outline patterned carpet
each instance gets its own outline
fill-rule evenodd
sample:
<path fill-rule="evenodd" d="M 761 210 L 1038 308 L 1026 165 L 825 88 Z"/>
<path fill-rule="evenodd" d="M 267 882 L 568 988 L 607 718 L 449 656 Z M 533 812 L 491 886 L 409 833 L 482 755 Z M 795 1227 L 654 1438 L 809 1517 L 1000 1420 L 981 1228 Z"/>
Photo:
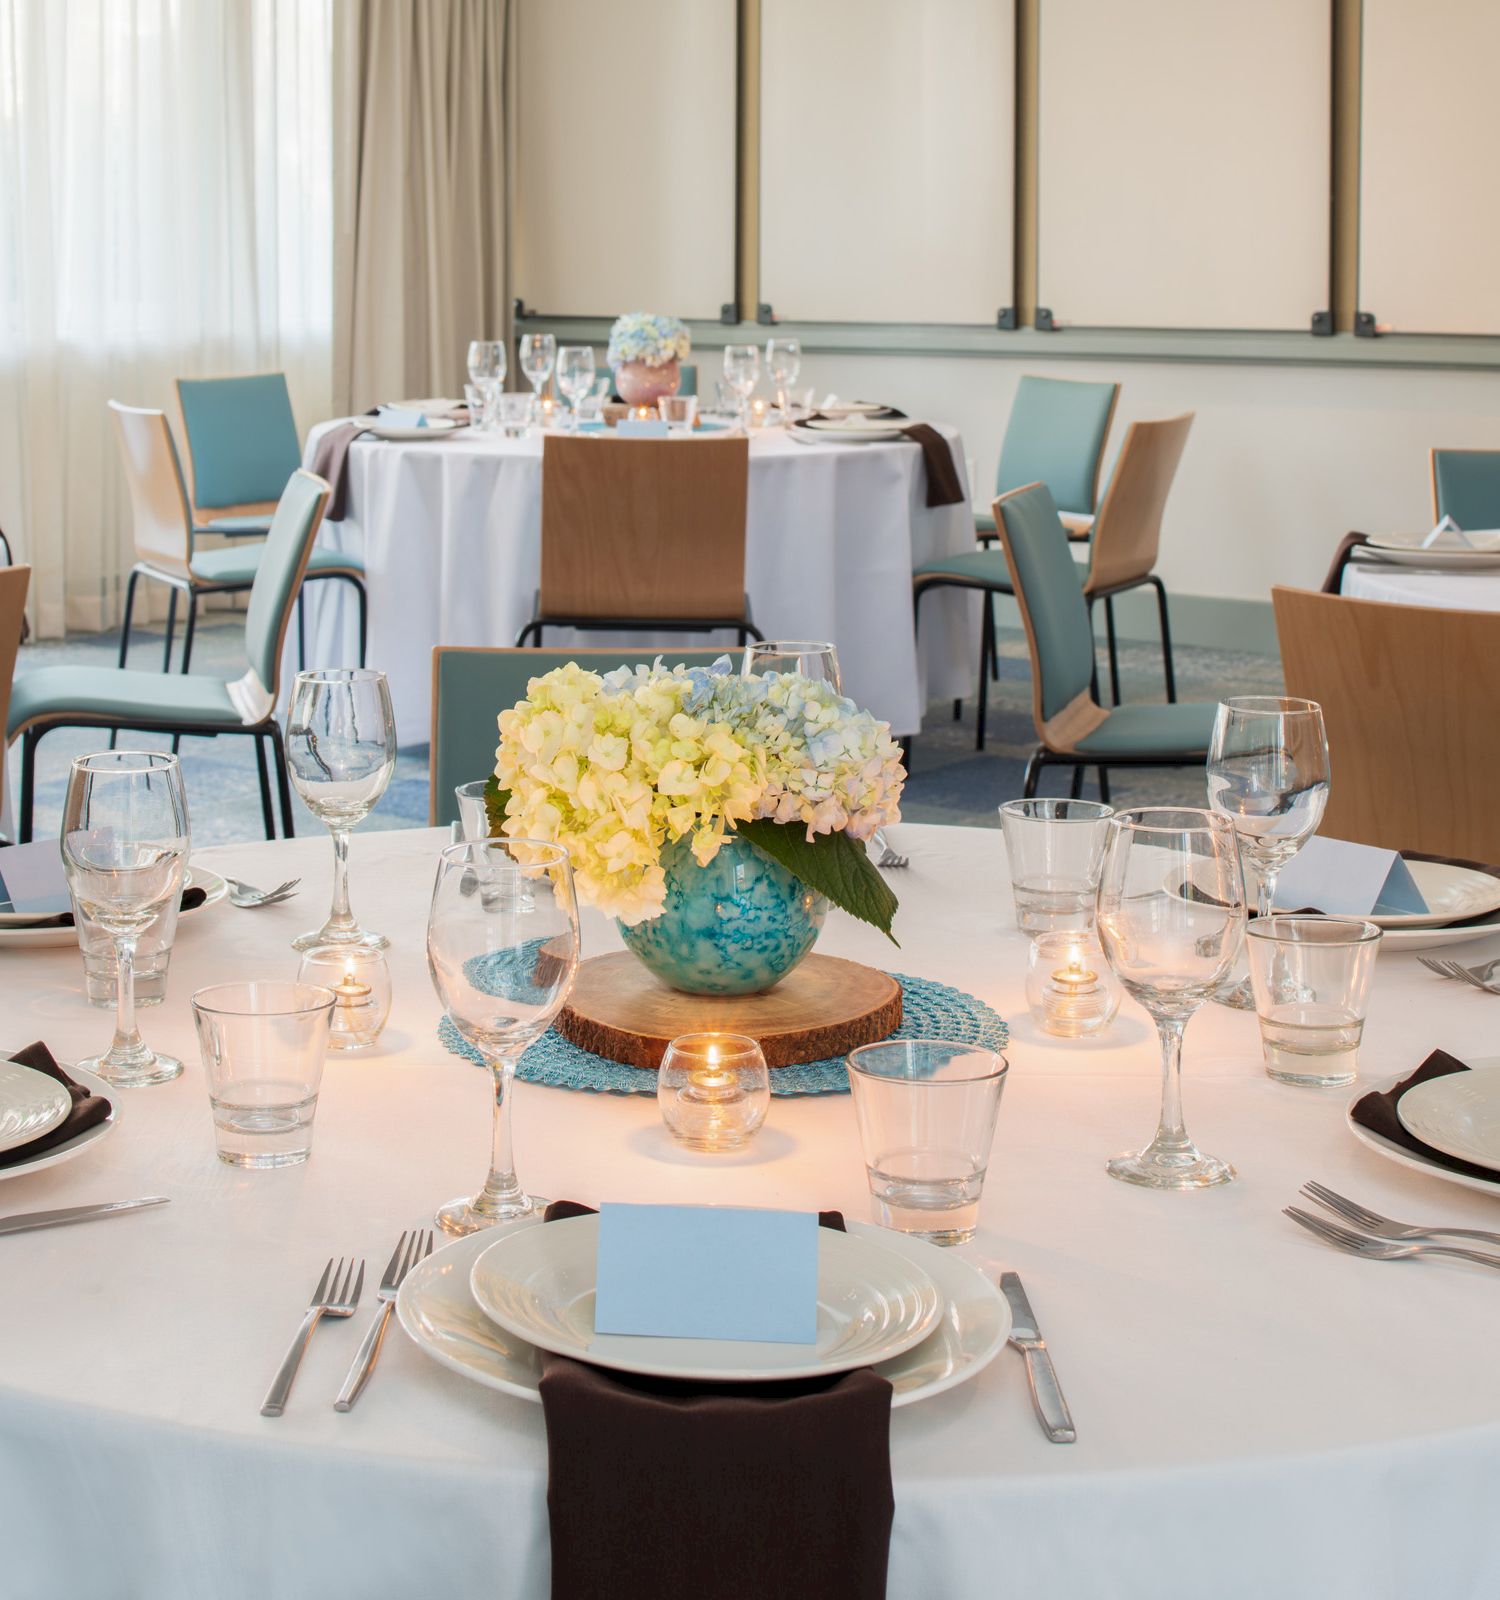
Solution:
<path fill-rule="evenodd" d="M 966 700 L 961 721 L 953 721 L 951 701 L 931 706 L 923 735 L 917 740 L 903 810 L 909 821 L 995 826 L 997 805 L 1020 794 L 1025 761 L 1033 745 L 1029 665 L 1021 635 L 1001 635 L 1001 679 L 990 686 L 986 751 L 975 751 L 975 701 Z M 184 739 L 181 751 L 196 842 L 207 845 L 259 838 L 263 833 L 253 745 L 247 738 Z M 1280 663 L 1269 657 L 1178 647 L 1176 661 L 1180 698 L 1215 701 L 1227 694 L 1280 693 Z M 40 747 L 35 827 L 38 837 L 58 827 L 69 761 L 104 742 L 87 730 L 65 730 L 48 735 Z M 391 787 L 363 829 L 426 826 L 428 811 L 428 746 L 403 748 Z M 1111 774 L 1112 798 L 1115 804 L 1203 803 L 1203 779 L 1190 771 L 1119 771 Z M 31 644 L 22 649 L 17 673 L 59 663 L 113 667 L 118 651 L 118 632 Z M 194 649 L 194 669 L 233 679 L 243 671 L 241 619 L 200 624 Z M 1123 699 L 1160 700 L 1163 696 L 1158 648 L 1125 646 L 1121 657 Z M 146 669 L 160 662 L 160 631 L 143 628 L 133 634 L 131 665 Z M 1069 774 L 1054 768 L 1043 774 L 1042 793 L 1065 793 Z M 167 748 L 169 741 L 128 734 L 120 742 L 126 747 Z M 322 826 L 296 801 L 298 833 L 317 833 Z M 8 763 L 13 790 L 18 762 Z M 1091 771 L 1084 793 L 1094 794 Z"/>

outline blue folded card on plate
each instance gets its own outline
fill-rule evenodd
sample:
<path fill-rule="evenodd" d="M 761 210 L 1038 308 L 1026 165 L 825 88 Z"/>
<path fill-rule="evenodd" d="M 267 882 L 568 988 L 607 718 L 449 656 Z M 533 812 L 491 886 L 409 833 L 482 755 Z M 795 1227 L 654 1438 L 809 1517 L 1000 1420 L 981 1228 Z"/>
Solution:
<path fill-rule="evenodd" d="M 1397 852 L 1340 840 L 1314 836 L 1280 872 L 1276 890 L 1277 910 L 1312 908 L 1331 915 L 1366 916 L 1373 914 L 1425 914 L 1429 909 L 1407 865 Z"/>
<path fill-rule="evenodd" d="M 42 916 L 70 911 L 71 905 L 60 850 L 56 838 L 11 846 L 0 851 L 0 911 Z"/>
<path fill-rule="evenodd" d="M 382 424 L 393 427 L 414 428 L 424 428 L 428 426 L 428 420 L 425 414 L 418 410 L 388 406 L 380 406 L 377 420 Z"/>
<path fill-rule="evenodd" d="M 617 437 L 636 438 L 664 438 L 668 436 L 668 424 L 662 419 L 625 417 L 619 420 L 614 430 Z"/>

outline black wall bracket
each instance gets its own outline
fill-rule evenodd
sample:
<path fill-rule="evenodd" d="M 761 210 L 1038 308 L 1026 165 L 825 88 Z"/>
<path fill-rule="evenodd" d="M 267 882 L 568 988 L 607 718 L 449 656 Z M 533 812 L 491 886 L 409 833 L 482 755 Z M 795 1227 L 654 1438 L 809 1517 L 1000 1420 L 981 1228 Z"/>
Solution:
<path fill-rule="evenodd" d="M 736 301 L 722 303 L 719 319 L 720 323 L 726 325 L 734 325 L 738 320 L 738 307 Z"/>
<path fill-rule="evenodd" d="M 1054 332 L 1058 330 L 1051 308 L 1038 305 L 1035 311 L 1034 320 L 1034 327 L 1037 331 Z"/>
<path fill-rule="evenodd" d="M 997 313 L 996 324 L 997 328 L 1003 331 L 1015 331 L 1018 326 L 1017 312 L 1015 306 L 1008 306 L 1000 309 Z"/>
<path fill-rule="evenodd" d="M 1311 314 L 1310 331 L 1314 336 L 1332 336 L 1334 332 L 1334 325 L 1333 314 L 1331 310 L 1318 310 Z"/>
<path fill-rule="evenodd" d="M 771 303 L 762 302 L 758 305 L 756 321 L 762 325 L 773 325 L 777 320 Z"/>
<path fill-rule="evenodd" d="M 519 295 L 513 298 L 513 317 L 518 320 L 525 319 L 536 314 L 525 305 L 524 301 Z"/>
<path fill-rule="evenodd" d="M 1376 338 L 1378 334 L 1374 313 L 1360 311 L 1355 314 L 1354 327 L 1354 332 L 1357 337 L 1368 338 Z"/>

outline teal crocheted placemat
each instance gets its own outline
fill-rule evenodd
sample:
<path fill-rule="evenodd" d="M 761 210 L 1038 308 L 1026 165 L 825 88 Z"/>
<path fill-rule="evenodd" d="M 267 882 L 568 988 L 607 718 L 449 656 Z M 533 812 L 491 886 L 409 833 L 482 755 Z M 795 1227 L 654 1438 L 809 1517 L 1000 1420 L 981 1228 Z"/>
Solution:
<path fill-rule="evenodd" d="M 903 1022 L 891 1038 L 942 1038 L 1001 1050 L 1008 1040 L 1008 1024 L 978 998 L 934 980 L 891 973 L 903 988 Z M 585 1050 L 550 1029 L 522 1056 L 517 1075 L 525 1082 L 581 1091 L 620 1094 L 656 1094 L 656 1073 L 616 1063 Z M 777 1069 L 770 1074 L 773 1096 L 799 1096 L 848 1092 L 848 1074 L 842 1057 Z M 450 1020 L 444 1017 L 438 1035 L 445 1048 L 482 1065 L 482 1056 L 461 1038 Z"/>

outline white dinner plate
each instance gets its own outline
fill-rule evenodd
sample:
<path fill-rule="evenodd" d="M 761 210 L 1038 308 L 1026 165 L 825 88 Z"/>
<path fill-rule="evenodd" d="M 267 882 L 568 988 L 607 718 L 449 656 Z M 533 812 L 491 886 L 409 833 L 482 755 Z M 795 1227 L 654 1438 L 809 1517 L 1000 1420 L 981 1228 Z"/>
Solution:
<path fill-rule="evenodd" d="M 8 1150 L 47 1133 L 65 1119 L 71 1107 L 71 1097 L 66 1087 L 46 1074 L 14 1061 L 0 1059 L 0 1151 Z"/>
<path fill-rule="evenodd" d="M 1425 913 L 1372 914 L 1369 919 L 1383 929 L 1415 929 L 1437 927 L 1500 910 L 1500 879 L 1473 869 L 1441 863 L 1410 860 L 1406 863 L 1428 907 Z"/>
<path fill-rule="evenodd" d="M 1500 935 L 1500 920 L 1467 926 L 1445 926 L 1393 928 L 1383 933 L 1379 948 L 1381 954 L 1408 952 L 1460 945 Z"/>
<path fill-rule="evenodd" d="M 885 419 L 851 416 L 842 418 L 812 419 L 796 425 L 798 429 L 831 439 L 861 441 L 875 441 L 903 438 L 902 428 L 909 425 L 905 419 L 889 420 Z"/>
<path fill-rule="evenodd" d="M 589 1214 L 517 1232 L 495 1242 L 474 1264 L 469 1287 L 482 1310 L 504 1330 L 559 1355 L 624 1372 L 689 1381 L 755 1383 L 829 1375 L 886 1360 L 922 1341 L 942 1315 L 942 1297 L 922 1267 L 874 1242 L 829 1229 L 819 1229 L 816 1342 L 811 1344 L 598 1334 L 593 1327 L 599 1218 Z"/>
<path fill-rule="evenodd" d="M 370 421 L 365 431 L 383 440 L 402 442 L 416 442 L 446 436 L 460 427 L 461 423 L 449 418 L 433 417 L 423 426 L 405 426 L 386 424 L 376 420 Z"/>
<path fill-rule="evenodd" d="M 1346 1124 L 1357 1139 L 1369 1149 L 1401 1166 L 1437 1179 L 1500 1197 L 1500 1175 L 1491 1180 L 1458 1173 L 1424 1156 L 1406 1149 L 1358 1123 L 1352 1116 L 1353 1106 L 1369 1092 L 1386 1092 L 1411 1074 L 1404 1072 L 1383 1082 L 1361 1085 L 1346 1107 Z M 1469 1076 L 1482 1075 L 1500 1077 L 1500 1058 L 1477 1058 L 1466 1063 L 1471 1069 Z M 1397 1107 L 1403 1104 L 1408 1096 L 1403 1096 Z"/>
<path fill-rule="evenodd" d="M 1493 1170 L 1500 1181 L 1500 1074 L 1472 1071 L 1434 1078 L 1407 1091 L 1397 1103 L 1397 1117 L 1410 1134 L 1446 1154 Z"/>
<path fill-rule="evenodd" d="M 71 1160 L 112 1131 L 119 1119 L 119 1093 L 97 1076 L 75 1066 L 67 1065 L 66 1070 L 74 1080 L 94 1093 L 104 1096 L 110 1103 L 111 1111 L 103 1121 L 92 1126 L 65 1143 L 57 1146 L 32 1160 L 0 1167 L 0 1181 L 20 1177 Z"/>
<path fill-rule="evenodd" d="M 397 1298 L 397 1315 L 405 1332 L 425 1354 L 451 1370 L 486 1387 L 538 1404 L 541 1354 L 537 1347 L 497 1326 L 482 1312 L 469 1287 L 473 1263 L 501 1236 L 538 1225 L 531 1218 L 457 1239 L 414 1267 L 403 1282 Z M 850 1236 L 870 1239 L 918 1264 L 928 1273 L 946 1302 L 940 1321 L 921 1343 L 873 1368 L 893 1385 L 892 1406 L 898 1408 L 943 1392 L 979 1374 L 1005 1345 L 1011 1326 L 1011 1310 L 993 1281 L 953 1252 L 863 1222 L 849 1222 Z"/>
<path fill-rule="evenodd" d="M 76 926 L 37 926 L 34 916 L 12 913 L 0 913 L 0 947 L 41 948 L 61 948 L 78 944 Z M 228 883 L 217 873 L 199 867 L 190 868 L 185 878 L 185 887 L 201 887 L 206 893 L 205 901 L 191 909 L 179 911 L 179 920 L 190 919 L 223 900 L 228 894 Z"/>
<path fill-rule="evenodd" d="M 1422 546 L 1423 534 L 1371 535 L 1364 546 L 1358 548 L 1357 557 L 1389 564 L 1437 570 L 1482 570 L 1500 567 L 1500 530 L 1477 530 L 1466 535 L 1473 543 L 1473 549 L 1450 542 L 1428 548 Z"/>
<path fill-rule="evenodd" d="M 877 416 L 889 412 L 890 406 L 881 403 L 854 401 L 835 401 L 826 405 L 813 407 L 815 411 L 828 418 L 859 417 Z"/>

